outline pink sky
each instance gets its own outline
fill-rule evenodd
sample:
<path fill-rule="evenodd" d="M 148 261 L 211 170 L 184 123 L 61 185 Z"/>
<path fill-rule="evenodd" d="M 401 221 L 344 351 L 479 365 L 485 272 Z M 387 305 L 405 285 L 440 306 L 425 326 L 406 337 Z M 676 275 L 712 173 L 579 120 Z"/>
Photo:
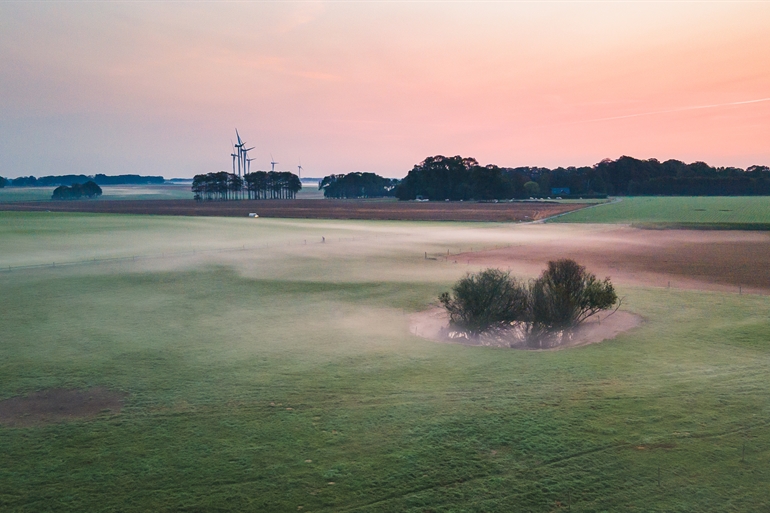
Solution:
<path fill-rule="evenodd" d="M 399 178 L 426 156 L 438 154 L 472 156 L 484 164 L 549 166 L 586 165 L 625 154 L 642 158 L 701 160 L 717 165 L 770 164 L 770 2 L 390 2 L 231 2 L 176 3 L 6 2 L 0 4 L 0 176 L 76 173 L 140 173 L 179 177 L 231 168 L 230 143 L 236 127 L 253 149 L 256 169 L 269 169 L 271 152 L 282 169 L 295 170 L 300 158 L 307 177 L 364 170 Z"/>

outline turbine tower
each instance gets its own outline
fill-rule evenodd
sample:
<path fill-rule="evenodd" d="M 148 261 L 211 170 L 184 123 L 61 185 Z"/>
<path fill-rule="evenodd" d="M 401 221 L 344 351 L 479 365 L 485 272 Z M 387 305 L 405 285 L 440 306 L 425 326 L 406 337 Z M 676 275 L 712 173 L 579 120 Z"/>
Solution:
<path fill-rule="evenodd" d="M 233 160 L 232 163 L 232 171 L 234 175 L 236 172 L 236 159 L 238 156 L 238 154 L 236 153 L 231 153 L 231 156 Z M 234 146 L 231 140 L 231 145 L 233 145 L 233 149 L 235 150 L 235 144 Z"/>
<path fill-rule="evenodd" d="M 301 159 L 299 160 L 298 171 L 298 176 L 300 179 L 301 181 L 301 172 L 303 168 L 302 167 L 301 163 Z"/>
<path fill-rule="evenodd" d="M 248 151 L 252 150 L 255 148 L 253 147 L 249 148 L 246 148 L 242 149 L 242 153 L 243 165 L 244 174 L 248 173 L 247 168 L 247 162 L 255 159 L 249 159 L 248 156 Z M 245 145 L 245 141 L 243 144 Z"/>
<path fill-rule="evenodd" d="M 238 142 L 239 143 L 233 146 L 237 148 L 238 166 L 238 176 L 241 177 L 241 173 L 243 161 L 243 148 L 245 144 L 241 139 L 236 127 L 236 134 Z"/>
<path fill-rule="evenodd" d="M 271 171 L 275 172 L 275 165 L 278 164 L 279 164 L 279 162 L 275 162 L 273 157 L 271 153 Z"/>

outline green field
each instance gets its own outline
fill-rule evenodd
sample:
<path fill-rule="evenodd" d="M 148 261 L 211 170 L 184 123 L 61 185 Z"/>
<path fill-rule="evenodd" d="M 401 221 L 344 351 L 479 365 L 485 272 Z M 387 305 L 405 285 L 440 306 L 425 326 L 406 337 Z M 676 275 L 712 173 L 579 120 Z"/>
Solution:
<path fill-rule="evenodd" d="M 106 200 L 119 200 L 132 199 L 136 200 L 157 199 L 192 199 L 193 195 L 188 184 L 183 185 L 136 185 L 102 186 L 103 193 L 99 199 Z M 6 187 L 0 189 L 0 203 L 26 201 L 45 201 L 50 200 L 55 187 Z"/>
<path fill-rule="evenodd" d="M 767 511 L 770 507 L 770 322 L 767 315 L 770 299 L 760 296 L 621 288 L 625 308 L 644 316 L 644 325 L 609 342 L 556 352 L 533 352 L 439 344 L 410 335 L 405 313 L 422 310 L 468 268 L 458 262 L 425 259 L 423 255 L 514 243 L 524 234 L 564 227 L 481 224 L 227 219 L 0 212 L 0 267 L 16 269 L 0 273 L 0 400 L 44 388 L 105 386 L 129 394 L 123 412 L 91 420 L 24 428 L 0 427 L 0 511 L 486 511 Z M 44 263 L 46 268 L 17 268 Z"/>
<path fill-rule="evenodd" d="M 745 228 L 770 228 L 770 197 L 744 196 L 746 197 L 624 197 L 617 201 L 563 215 L 551 221 L 562 223 L 622 223 L 632 224 L 698 226 L 706 227 Z"/>

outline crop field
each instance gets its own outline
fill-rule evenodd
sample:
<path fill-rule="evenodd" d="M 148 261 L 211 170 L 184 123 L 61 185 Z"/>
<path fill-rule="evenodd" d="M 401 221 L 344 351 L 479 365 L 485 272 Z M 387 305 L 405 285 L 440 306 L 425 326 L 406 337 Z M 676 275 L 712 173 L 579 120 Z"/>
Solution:
<path fill-rule="evenodd" d="M 570 223 L 621 223 L 647 225 L 663 227 L 705 227 L 735 229 L 770 229 L 770 197 L 747 196 L 749 197 L 625 197 L 617 201 L 563 215 L 551 222 Z"/>
<path fill-rule="evenodd" d="M 470 255 L 570 238 L 578 247 L 592 243 L 609 229 L 597 226 L 214 218 L 0 211 L 0 511 L 481 511 L 763 511 L 770 508 L 770 328 L 768 295 L 731 292 L 656 287 L 633 279 L 633 272 L 617 282 L 624 309 L 643 316 L 644 324 L 609 341 L 562 351 L 522 351 L 435 343 L 410 334 L 408 314 L 425 309 L 463 273 L 487 265 Z M 77 390 L 89 414 L 18 410 L 24 399 Z M 506 262 L 515 274 L 533 276 L 537 261 L 512 259 Z M 111 393 L 112 400 L 102 409 L 99 397 Z"/>

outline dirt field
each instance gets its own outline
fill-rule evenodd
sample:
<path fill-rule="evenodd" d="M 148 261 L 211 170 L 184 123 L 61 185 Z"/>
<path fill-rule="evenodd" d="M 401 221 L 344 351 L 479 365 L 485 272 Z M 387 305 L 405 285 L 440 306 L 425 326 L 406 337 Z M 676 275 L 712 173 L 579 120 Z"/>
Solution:
<path fill-rule="evenodd" d="M 743 292 L 770 293 L 770 234 L 762 232 L 671 230 L 646 230 L 617 226 L 575 234 L 566 231 L 544 232 L 545 236 L 528 240 L 521 244 L 506 248 L 461 254 L 454 257 L 458 262 L 471 265 L 524 268 L 535 274 L 544 267 L 546 261 L 561 258 L 573 258 L 600 277 L 610 276 L 615 282 L 636 285 L 666 287 L 670 281 L 671 287 L 731 291 L 738 292 L 739 286 Z"/>
<path fill-rule="evenodd" d="M 249 213 L 257 213 L 260 217 L 275 218 L 348 219 L 439 221 L 488 221 L 501 222 L 537 220 L 581 208 L 587 205 L 542 202 L 483 203 L 467 202 L 414 202 L 347 200 L 297 200 L 230 201 L 226 202 L 196 202 L 192 200 L 146 200 L 43 202 L 21 202 L 0 204 L 0 210 L 140 214 L 198 216 L 247 217 Z"/>

